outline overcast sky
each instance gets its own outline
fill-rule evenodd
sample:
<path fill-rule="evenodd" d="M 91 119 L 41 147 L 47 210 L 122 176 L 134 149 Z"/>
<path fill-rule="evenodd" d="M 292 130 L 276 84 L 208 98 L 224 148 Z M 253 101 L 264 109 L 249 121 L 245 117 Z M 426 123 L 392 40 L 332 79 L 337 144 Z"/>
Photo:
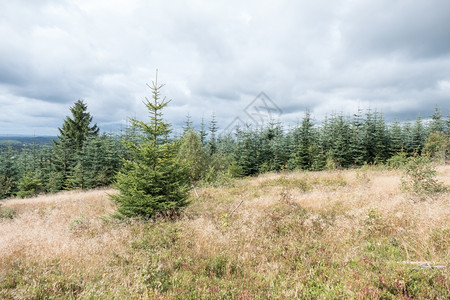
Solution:
<path fill-rule="evenodd" d="M 359 107 L 383 112 L 386 119 L 414 120 L 419 113 L 425 118 L 431 115 L 436 104 L 446 116 L 450 109 L 450 0 L 368 0 L 240 1 L 66 0 L 2 0 L 0 7 L 0 134 L 56 135 L 74 102 L 83 99 L 97 124 L 105 131 L 115 130 L 130 117 L 149 120 L 142 101 L 151 94 L 146 85 L 155 78 L 155 69 L 159 69 L 159 82 L 166 84 L 161 93 L 172 100 L 165 112 L 165 118 L 178 128 L 188 113 L 198 126 L 202 117 L 208 122 L 214 112 L 221 128 L 225 127 L 237 117 L 243 120 L 248 117 L 244 111 L 262 91 L 282 111 L 281 120 L 288 124 L 302 118 L 305 109 L 309 109 L 316 121 L 333 112 L 352 114 Z"/>

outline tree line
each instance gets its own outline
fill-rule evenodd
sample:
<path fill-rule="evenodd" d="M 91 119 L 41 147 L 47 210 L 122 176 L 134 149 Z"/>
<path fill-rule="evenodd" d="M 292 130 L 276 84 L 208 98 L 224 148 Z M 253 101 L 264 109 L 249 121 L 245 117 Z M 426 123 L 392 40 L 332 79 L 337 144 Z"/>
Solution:
<path fill-rule="evenodd" d="M 117 133 L 111 134 L 101 133 L 87 109 L 87 104 L 79 100 L 70 108 L 71 116 L 67 116 L 53 145 L 30 144 L 18 149 L 12 145 L 0 147 L 0 198 L 16 196 L 25 197 L 41 193 L 75 189 L 87 189 L 114 184 L 123 186 L 138 180 L 138 175 L 121 172 L 125 167 L 129 172 L 136 161 L 152 166 L 151 160 L 158 161 L 170 159 L 179 163 L 165 165 L 164 169 L 176 167 L 185 170 L 190 183 L 203 184 L 224 184 L 234 177 L 247 176 L 271 171 L 292 170 L 318 170 L 357 167 L 367 164 L 384 164 L 399 156 L 419 155 L 425 152 L 445 161 L 450 145 L 450 114 L 445 119 L 438 107 L 425 123 L 419 115 L 414 122 L 386 122 L 382 112 L 358 109 L 354 115 L 332 114 L 320 123 L 316 123 L 308 111 L 296 126 L 286 128 L 281 123 L 273 121 L 262 127 L 248 125 L 236 128 L 231 132 L 220 134 L 214 114 L 208 125 L 203 122 L 196 129 L 188 115 L 181 135 L 175 136 L 170 134 L 170 124 L 163 122 L 161 110 L 168 102 L 146 101 L 147 107 L 152 114 L 150 124 L 132 119 L 132 125 Z M 157 173 L 155 167 L 152 181 L 163 180 Z M 161 153 L 146 159 L 144 152 Z M 160 86 L 154 86 L 152 91 L 159 93 Z M 172 170 L 171 176 L 183 176 Z M 133 179 L 124 184 L 126 176 Z M 159 100 L 159 94 L 153 98 Z M 163 150 L 159 145 L 166 145 Z"/>

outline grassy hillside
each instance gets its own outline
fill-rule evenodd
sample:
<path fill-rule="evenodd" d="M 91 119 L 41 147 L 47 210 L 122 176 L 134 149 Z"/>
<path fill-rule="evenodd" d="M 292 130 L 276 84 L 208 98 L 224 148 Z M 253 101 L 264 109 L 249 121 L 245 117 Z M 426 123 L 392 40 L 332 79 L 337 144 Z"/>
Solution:
<path fill-rule="evenodd" d="M 212 187 L 198 188 L 198 198 L 192 193 L 192 203 L 178 220 L 160 220 L 153 223 L 135 222 L 119 223 L 108 216 L 116 210 L 108 195 L 116 192 L 112 189 L 81 192 L 68 192 L 28 199 L 13 199 L 2 202 L 0 222 L 0 298 L 10 299 L 55 297 L 88 299 L 155 298 L 205 299 L 330 298 L 433 298 L 448 299 L 450 276 L 450 198 L 448 193 L 426 201 L 416 201 L 400 190 L 400 171 L 350 170 L 346 171 L 273 174 L 239 180 L 229 187 L 216 188 Z M 439 169 L 439 180 L 450 185 L 450 165 Z M 241 205 L 230 215 L 242 200 Z"/>

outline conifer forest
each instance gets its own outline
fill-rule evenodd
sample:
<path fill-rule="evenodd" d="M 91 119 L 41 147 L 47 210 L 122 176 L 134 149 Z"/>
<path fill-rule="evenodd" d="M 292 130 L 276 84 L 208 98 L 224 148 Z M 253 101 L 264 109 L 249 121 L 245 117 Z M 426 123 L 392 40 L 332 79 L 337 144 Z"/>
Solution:
<path fill-rule="evenodd" d="M 450 114 L 445 117 L 439 107 L 435 107 L 435 112 L 424 120 L 419 114 L 414 122 L 386 122 L 381 111 L 355 109 L 353 116 L 331 113 L 323 122 L 317 123 L 309 112 L 299 117 L 301 121 L 295 126 L 287 127 L 280 122 L 270 122 L 263 127 L 247 126 L 234 128 L 232 132 L 221 135 L 214 114 L 209 122 L 193 125 L 188 115 L 181 136 L 171 135 L 170 124 L 166 124 L 160 135 L 161 143 L 173 143 L 179 160 L 186 163 L 190 182 L 202 184 L 220 184 L 231 178 L 261 174 L 266 172 L 288 170 L 314 170 L 352 168 L 376 164 L 392 164 L 407 157 L 420 155 L 425 152 L 444 162 L 449 152 Z M 0 197 L 26 197 L 42 193 L 50 193 L 62 190 L 85 189 L 111 185 L 125 161 L 132 159 L 133 147 L 143 142 L 150 133 L 144 122 L 136 120 L 125 129 L 115 133 L 105 133 L 94 123 L 86 102 L 79 100 L 72 106 L 52 145 L 43 145 L 33 142 L 23 145 L 0 143 Z"/>
<path fill-rule="evenodd" d="M 188 114 L 181 134 L 175 134 L 171 126 L 164 118 L 164 109 L 172 102 L 161 96 L 161 85 L 155 80 L 150 87 L 152 96 L 144 100 L 150 120 L 130 119 L 130 126 L 118 132 L 107 134 L 100 130 L 84 101 L 75 101 L 51 145 L 35 138 L 26 144 L 3 142 L 0 147 L 0 267 L 0 299 L 44 299 L 51 298 L 96 299 L 381 299 L 448 298 L 449 200 L 449 169 L 446 163 L 449 154 L 450 116 L 445 117 L 438 106 L 430 116 L 410 122 L 386 122 L 382 112 L 357 109 L 353 115 L 331 114 L 321 123 L 307 111 L 296 126 L 288 127 L 274 120 L 261 128 L 247 125 L 225 132 L 221 131 L 213 114 L 209 122 L 193 124 Z"/>

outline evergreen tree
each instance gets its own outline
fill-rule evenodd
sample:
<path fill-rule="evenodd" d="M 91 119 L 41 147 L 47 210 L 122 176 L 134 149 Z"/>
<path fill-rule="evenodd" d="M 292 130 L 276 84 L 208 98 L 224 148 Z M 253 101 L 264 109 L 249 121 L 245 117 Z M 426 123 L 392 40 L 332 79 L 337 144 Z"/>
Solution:
<path fill-rule="evenodd" d="M 333 116 L 330 121 L 331 132 L 331 143 L 330 148 L 328 151 L 330 157 L 338 167 L 348 167 L 350 164 L 350 153 L 349 149 L 350 137 L 350 125 L 348 119 L 347 121 L 341 113 L 339 116 Z"/>
<path fill-rule="evenodd" d="M 365 143 L 366 153 L 365 162 L 369 163 L 373 163 L 375 161 L 377 145 L 376 136 L 377 129 L 376 122 L 376 118 L 374 114 L 372 113 L 370 109 L 369 109 L 366 114 L 365 127 L 364 125 L 365 131 Z"/>
<path fill-rule="evenodd" d="M 429 129 L 430 132 L 439 133 L 439 132 L 443 133 L 445 129 L 445 123 L 442 117 L 442 114 L 439 108 L 436 105 L 433 115 L 431 116 L 431 120 L 430 124 Z"/>
<path fill-rule="evenodd" d="M 374 160 L 376 162 L 384 162 L 388 158 L 389 148 L 389 139 L 386 126 L 382 113 L 375 113 L 375 134 L 374 139 L 375 137 L 374 143 L 375 147 L 374 152 L 375 157 Z"/>
<path fill-rule="evenodd" d="M 389 137 L 390 142 L 389 151 L 390 149 L 389 155 L 392 156 L 397 154 L 398 153 L 402 152 L 403 149 L 404 151 L 404 141 L 402 138 L 402 129 L 400 124 L 398 120 L 396 119 L 389 129 L 389 133 L 390 139 Z"/>
<path fill-rule="evenodd" d="M 188 204 L 187 200 L 189 187 L 189 178 L 186 166 L 177 159 L 178 150 L 179 146 L 177 142 L 169 142 L 167 136 L 170 132 L 170 125 L 162 120 L 162 110 L 170 101 L 160 98 L 160 91 L 163 85 L 158 85 L 157 78 L 149 87 L 152 91 L 153 102 L 146 98 L 145 104 L 150 114 L 150 123 L 132 119 L 133 126 L 142 132 L 142 143 L 138 144 L 127 143 L 131 156 L 131 160 L 125 160 L 122 168 L 116 177 L 116 187 L 120 193 L 111 197 L 118 205 L 118 213 L 123 216 L 128 217 L 138 216 L 148 218 L 154 217 L 157 213 L 174 212 Z"/>
<path fill-rule="evenodd" d="M 6 198 L 6 197 L 10 196 L 10 193 L 11 189 L 13 186 L 14 185 L 12 181 L 6 178 L 8 177 L 1 175 L 0 178 L 0 199 Z"/>
<path fill-rule="evenodd" d="M 270 121 L 266 128 L 261 128 L 258 134 L 258 143 L 259 153 L 260 153 L 258 162 L 259 166 L 259 172 L 274 171 L 280 171 L 287 161 L 287 155 L 286 151 L 287 146 L 284 142 L 283 129 L 279 122 Z"/>
<path fill-rule="evenodd" d="M 450 143 L 448 137 L 446 137 L 444 133 L 440 132 L 431 132 L 427 138 L 425 142 L 423 150 L 423 154 L 445 165 L 445 160 L 450 147 Z"/>
<path fill-rule="evenodd" d="M 211 155 L 215 153 L 216 153 L 217 149 L 216 138 L 216 134 L 218 130 L 216 118 L 215 120 L 215 114 L 213 114 L 210 123 L 209 128 L 210 132 L 209 147 L 210 153 Z"/>
<path fill-rule="evenodd" d="M 287 153 L 286 154 L 287 164 L 286 162 L 288 170 L 293 170 L 297 168 L 298 166 L 298 162 L 297 155 L 299 144 L 300 131 L 298 121 L 295 126 L 293 128 L 289 128 L 285 138 L 286 148 Z"/>
<path fill-rule="evenodd" d="M 409 121 L 407 122 L 405 122 L 402 127 L 402 139 L 404 146 L 405 152 L 409 154 L 412 154 L 414 151 L 414 147 L 412 141 L 412 131 L 411 122 Z"/>
<path fill-rule="evenodd" d="M 237 128 L 237 143 L 235 149 L 234 158 L 242 171 L 242 175 L 246 176 L 251 175 L 257 174 L 260 166 L 260 161 L 259 163 L 260 155 L 259 140 L 256 133 L 248 123 L 244 129 Z"/>
<path fill-rule="evenodd" d="M 351 162 L 357 166 L 361 166 L 364 163 L 366 155 L 366 149 L 364 143 L 364 121 L 362 117 L 362 112 L 359 107 L 357 113 L 353 115 L 353 118 L 351 126 L 350 148 L 351 154 Z"/>
<path fill-rule="evenodd" d="M 311 170 L 317 171 L 322 170 L 326 167 L 327 159 L 325 147 L 324 145 L 327 138 L 323 129 L 325 127 L 321 126 L 317 126 L 315 141 L 312 147 L 313 157 L 313 162 L 311 168 Z"/>
<path fill-rule="evenodd" d="M 416 152 L 417 154 L 421 154 L 423 146 L 424 146 L 426 135 L 425 129 L 422 123 L 422 120 L 420 114 L 417 117 L 411 132 L 411 145 L 413 152 Z"/>
<path fill-rule="evenodd" d="M 314 125 L 311 119 L 310 111 L 306 111 L 299 130 L 299 143 L 297 155 L 297 161 L 298 167 L 302 169 L 307 170 L 311 169 L 313 161 L 313 148 L 314 136 L 313 127 Z"/>
<path fill-rule="evenodd" d="M 17 182 L 20 178 L 18 172 L 16 162 L 18 154 L 13 148 L 11 144 L 8 144 L 6 148 L 4 146 L 0 155 L 0 199 L 5 197 L 9 197 L 17 190 L 16 187 Z"/>
<path fill-rule="evenodd" d="M 202 144 L 205 145 L 206 141 L 207 133 L 205 129 L 205 125 L 204 118 L 202 115 L 201 125 L 200 123 L 200 129 L 199 133 Z"/>
<path fill-rule="evenodd" d="M 58 128 L 60 135 L 58 135 L 58 140 L 54 143 L 57 145 L 64 143 L 68 143 L 70 145 L 76 150 L 81 149 L 85 140 L 89 137 L 98 135 L 99 129 L 96 124 L 90 127 L 93 118 L 87 110 L 87 106 L 82 100 L 78 100 L 70 110 L 72 114 L 72 118 L 67 115 L 62 127 L 63 128 Z"/>
<path fill-rule="evenodd" d="M 184 123 L 183 130 L 183 134 L 187 133 L 188 132 L 193 129 L 193 122 L 192 122 L 190 114 L 188 113 L 186 117 L 186 119 Z"/>
<path fill-rule="evenodd" d="M 91 127 L 92 117 L 88 111 L 87 113 L 87 106 L 82 100 L 78 100 L 70 110 L 72 114 L 72 118 L 67 116 L 63 124 L 62 128 L 58 128 L 60 133 L 57 140 L 54 143 L 55 169 L 52 177 L 56 179 L 54 182 L 55 186 L 52 189 L 60 189 L 64 187 L 72 188 L 73 176 L 80 175 L 83 162 L 78 161 L 82 156 L 80 153 L 85 142 L 89 137 L 98 136 L 99 129 L 95 123 Z M 71 176 L 71 180 L 67 179 Z"/>
<path fill-rule="evenodd" d="M 447 119 L 445 123 L 446 127 L 445 125 L 445 130 L 444 130 L 448 135 L 450 132 L 450 112 L 447 116 Z"/>
<path fill-rule="evenodd" d="M 29 172 L 22 177 L 21 178 L 18 183 L 18 189 L 17 196 L 21 198 L 27 197 L 39 194 L 43 191 L 43 184 L 41 178 L 40 173 L 33 172 Z"/>

